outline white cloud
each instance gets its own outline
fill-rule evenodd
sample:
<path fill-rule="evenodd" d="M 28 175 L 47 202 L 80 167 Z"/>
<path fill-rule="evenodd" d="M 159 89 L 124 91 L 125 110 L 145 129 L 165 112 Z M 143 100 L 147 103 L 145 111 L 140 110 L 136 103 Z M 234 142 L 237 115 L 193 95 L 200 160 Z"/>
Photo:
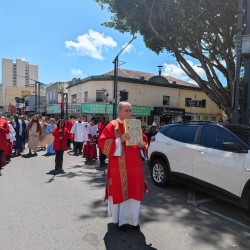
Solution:
<path fill-rule="evenodd" d="M 182 80 L 187 82 L 194 83 L 194 81 L 187 76 L 185 72 L 181 69 L 179 65 L 171 64 L 169 64 L 165 63 L 164 66 L 163 70 L 163 74 L 166 75 Z M 204 70 L 200 67 L 198 66 L 201 64 L 196 64 L 193 62 L 189 60 L 187 60 L 187 61 L 196 72 L 202 79 L 206 79 L 206 76 Z"/>
<path fill-rule="evenodd" d="M 83 77 L 84 75 L 81 69 L 77 69 L 73 68 L 71 71 L 71 74 L 74 76 L 79 76 Z"/>
<path fill-rule="evenodd" d="M 127 46 L 127 42 L 126 44 L 122 46 L 123 49 L 126 45 L 127 47 L 125 49 L 123 52 L 124 53 L 130 53 L 133 49 L 134 51 L 134 46 L 131 44 L 130 44 Z"/>
<path fill-rule="evenodd" d="M 88 33 L 86 33 L 77 37 L 77 41 L 76 42 L 72 41 L 65 41 L 65 45 L 67 49 L 72 50 L 77 54 L 81 56 L 89 56 L 95 59 L 99 59 L 100 60 L 104 59 L 103 54 L 102 56 L 103 51 L 107 51 L 109 48 L 113 48 L 117 46 L 117 44 L 113 39 L 113 38 L 102 33 L 93 30 L 89 30 Z"/>

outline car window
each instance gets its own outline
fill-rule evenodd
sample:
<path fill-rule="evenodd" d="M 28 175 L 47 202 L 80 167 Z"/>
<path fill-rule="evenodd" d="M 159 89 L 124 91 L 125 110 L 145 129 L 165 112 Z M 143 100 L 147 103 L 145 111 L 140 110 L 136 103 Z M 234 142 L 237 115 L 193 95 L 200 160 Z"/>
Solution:
<path fill-rule="evenodd" d="M 212 148 L 216 149 L 221 150 L 223 142 L 232 142 L 236 144 L 238 144 L 236 140 L 234 139 L 230 133 L 226 131 L 221 128 L 218 128 L 210 126 L 205 126 L 202 131 L 201 138 L 201 142 L 200 144 L 205 147 Z"/>
<path fill-rule="evenodd" d="M 196 132 L 197 132 L 198 126 L 179 126 L 175 133 L 174 132 L 173 139 L 184 143 L 194 144 Z"/>
<path fill-rule="evenodd" d="M 164 127 L 161 127 L 160 130 L 161 133 L 170 138 L 173 138 L 173 135 L 175 131 L 176 131 L 179 126 L 168 126 Z"/>
<path fill-rule="evenodd" d="M 245 142 L 250 146 L 250 130 L 242 130 L 244 129 L 240 130 L 232 129 L 231 131 L 234 133 Z"/>

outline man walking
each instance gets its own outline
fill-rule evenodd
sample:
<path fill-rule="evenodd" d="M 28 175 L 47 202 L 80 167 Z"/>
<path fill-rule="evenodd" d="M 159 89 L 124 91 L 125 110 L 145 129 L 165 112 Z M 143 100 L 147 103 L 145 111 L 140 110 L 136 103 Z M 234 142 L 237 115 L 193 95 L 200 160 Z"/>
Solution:
<path fill-rule="evenodd" d="M 74 122 L 73 126 L 70 132 L 70 133 L 74 135 L 74 155 L 80 155 L 82 151 L 83 145 L 83 143 L 86 139 L 86 124 L 87 123 L 83 122 L 83 118 L 82 115 L 79 115 L 78 118 L 78 120 Z"/>
<path fill-rule="evenodd" d="M 136 231 L 140 229 L 138 222 L 140 205 L 143 195 L 145 186 L 144 181 L 144 176 L 142 160 L 140 149 L 143 149 L 147 147 L 147 139 L 145 135 L 143 135 L 143 141 L 134 146 L 126 146 L 126 140 L 130 139 L 129 134 L 125 132 L 123 123 L 125 119 L 131 119 L 131 104 L 127 102 L 120 102 L 118 106 L 118 114 L 119 118 L 110 122 L 104 129 L 100 137 L 99 142 L 102 152 L 109 157 L 107 176 L 106 191 L 105 200 L 108 199 L 108 212 L 110 216 L 112 216 L 113 223 L 117 224 L 119 230 L 126 230 L 128 225 L 132 226 Z"/>

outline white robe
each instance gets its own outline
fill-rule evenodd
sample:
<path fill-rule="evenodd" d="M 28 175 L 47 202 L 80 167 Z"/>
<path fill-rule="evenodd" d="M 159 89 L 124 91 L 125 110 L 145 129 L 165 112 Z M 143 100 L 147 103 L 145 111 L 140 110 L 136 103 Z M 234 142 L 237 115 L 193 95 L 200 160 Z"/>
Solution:
<path fill-rule="evenodd" d="M 87 124 L 84 122 L 79 123 L 78 121 L 75 121 L 72 128 L 71 129 L 70 133 L 73 134 L 74 134 L 74 141 L 77 142 L 82 142 L 86 141 L 86 130 Z"/>

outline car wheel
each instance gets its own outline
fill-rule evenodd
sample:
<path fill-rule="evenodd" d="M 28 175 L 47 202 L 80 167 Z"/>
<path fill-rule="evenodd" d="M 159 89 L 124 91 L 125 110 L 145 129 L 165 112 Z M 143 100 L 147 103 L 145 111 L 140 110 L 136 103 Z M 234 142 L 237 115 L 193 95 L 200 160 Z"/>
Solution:
<path fill-rule="evenodd" d="M 160 159 L 155 159 L 157 160 L 154 160 L 151 166 L 151 177 L 154 183 L 158 186 L 164 187 L 169 185 L 170 183 L 169 175 L 170 175 L 169 167 L 167 165 L 164 161 Z"/>

